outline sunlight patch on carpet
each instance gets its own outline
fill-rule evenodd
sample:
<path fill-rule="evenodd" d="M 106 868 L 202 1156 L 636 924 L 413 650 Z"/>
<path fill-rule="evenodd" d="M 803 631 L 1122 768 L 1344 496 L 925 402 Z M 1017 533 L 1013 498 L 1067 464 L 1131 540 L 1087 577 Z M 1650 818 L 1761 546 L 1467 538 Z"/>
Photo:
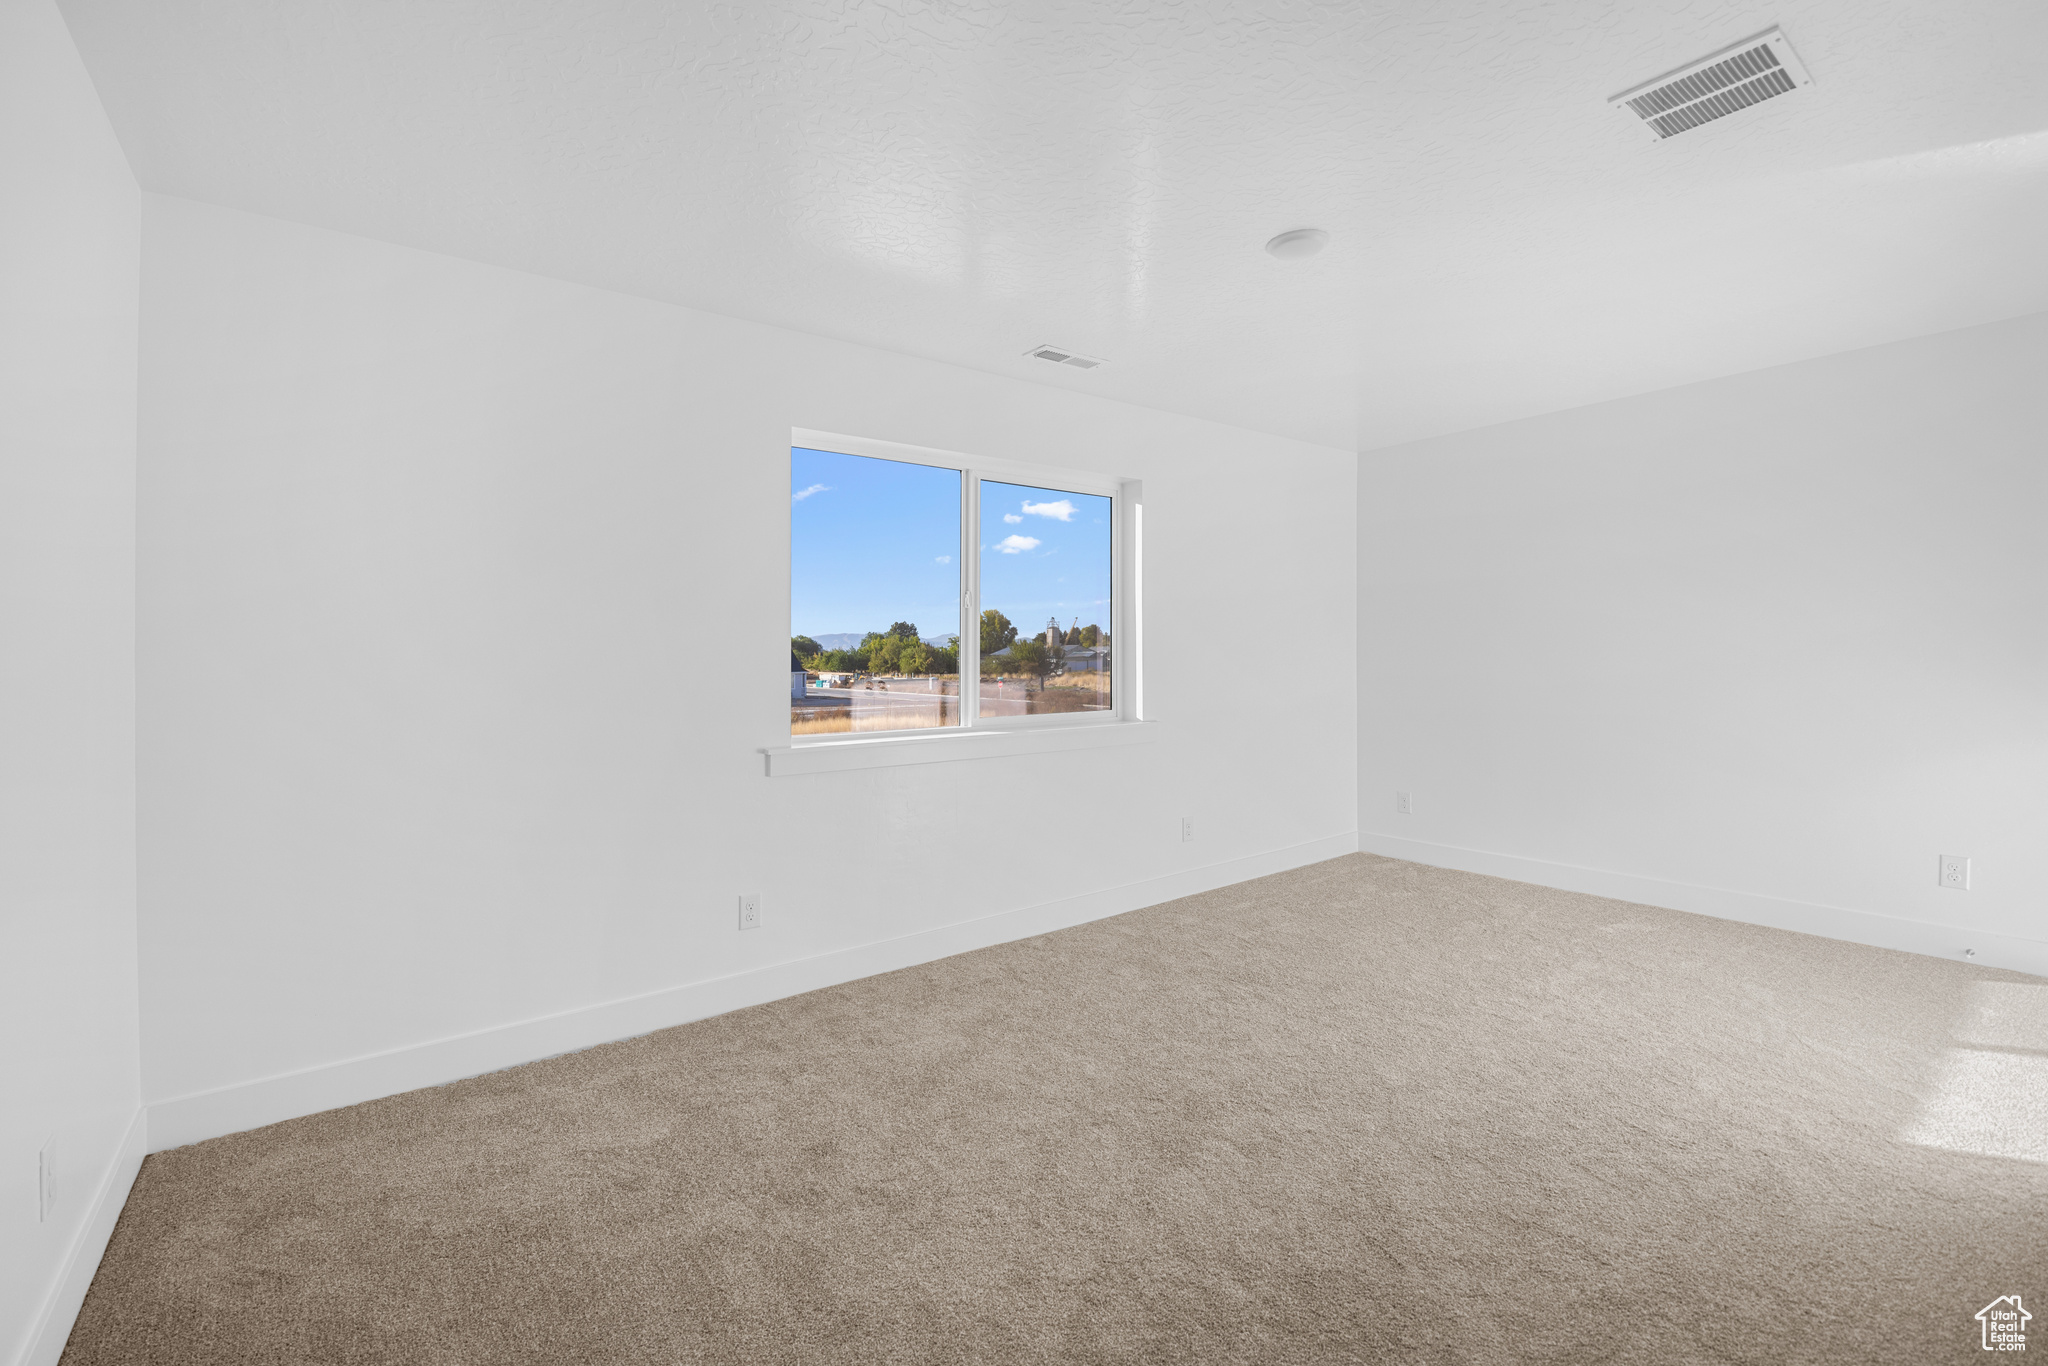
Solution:
<path fill-rule="evenodd" d="M 2048 987 L 2020 983 L 1980 982 L 1973 986 L 1969 1008 L 1954 1035 L 1962 1045 L 1945 1053 L 1932 1093 L 1902 1138 L 1913 1144 L 2002 1158 L 2048 1164 Z"/>

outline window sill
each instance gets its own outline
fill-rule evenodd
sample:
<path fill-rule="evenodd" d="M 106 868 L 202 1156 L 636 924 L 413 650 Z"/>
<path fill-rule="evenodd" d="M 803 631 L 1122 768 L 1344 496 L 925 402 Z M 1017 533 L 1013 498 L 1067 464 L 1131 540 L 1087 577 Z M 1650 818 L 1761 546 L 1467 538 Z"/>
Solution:
<path fill-rule="evenodd" d="M 1157 738 L 1160 723 L 1153 721 L 1011 729 L 952 730 L 943 735 L 921 734 L 881 736 L 764 748 L 766 776 L 776 777 L 903 765 L 974 760 L 1006 756 L 1147 743 Z"/>

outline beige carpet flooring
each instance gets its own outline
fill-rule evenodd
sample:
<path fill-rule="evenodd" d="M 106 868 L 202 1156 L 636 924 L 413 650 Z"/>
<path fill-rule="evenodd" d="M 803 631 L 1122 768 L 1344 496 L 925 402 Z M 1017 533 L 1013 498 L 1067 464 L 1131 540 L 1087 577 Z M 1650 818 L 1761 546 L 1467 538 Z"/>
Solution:
<path fill-rule="evenodd" d="M 1973 1314 L 1999 1295 L 2022 1293 L 2048 1353 L 2048 1163 L 1907 1141 L 1913 1135 L 1983 1143 L 1984 1114 L 1954 1115 L 1958 1048 L 2019 1060 L 1998 1076 L 2039 1076 L 2038 979 L 1359 855 L 520 1068 L 163 1152 L 147 1160 L 64 1357 L 65 1366 L 229 1366 L 233 1363 L 456 1363 L 1935 1362 L 1988 1360 Z"/>

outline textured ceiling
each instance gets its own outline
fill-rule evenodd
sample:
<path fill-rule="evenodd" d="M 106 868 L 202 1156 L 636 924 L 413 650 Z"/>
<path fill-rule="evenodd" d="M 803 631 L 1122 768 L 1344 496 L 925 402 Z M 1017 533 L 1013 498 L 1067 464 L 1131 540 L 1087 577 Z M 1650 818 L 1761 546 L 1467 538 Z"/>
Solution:
<path fill-rule="evenodd" d="M 590 0 L 61 0 L 144 187 L 1327 443 L 1370 447 L 2048 307 L 2047 6 L 2036 0 L 1792 0 L 1770 7 L 1714 3 L 1406 3 L 808 0 L 735 4 Z M 1604 103 L 1608 95 L 1778 22 L 1816 79 L 1811 88 L 1659 145 Z M 1334 234 L 1321 257 L 1282 264 L 1259 250 L 1272 233 L 1306 224 Z M 1111 359 L 1085 374 L 1020 355 L 1047 341 Z"/>

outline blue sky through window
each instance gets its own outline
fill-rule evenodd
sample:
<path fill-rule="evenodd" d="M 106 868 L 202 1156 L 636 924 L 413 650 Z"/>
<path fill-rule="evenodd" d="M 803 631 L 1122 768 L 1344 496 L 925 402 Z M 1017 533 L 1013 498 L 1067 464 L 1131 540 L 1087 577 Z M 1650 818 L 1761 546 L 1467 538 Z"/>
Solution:
<path fill-rule="evenodd" d="M 886 631 L 896 620 L 910 621 L 924 638 L 959 633 L 960 473 L 955 470 L 793 447 L 792 462 L 792 634 L 814 637 Z"/>
<path fill-rule="evenodd" d="M 803 448 L 792 448 L 792 633 L 816 637 L 886 630 L 896 620 L 912 621 L 926 639 L 959 631 L 959 511 L 961 474 L 953 470 Z M 983 480 L 980 537 L 983 606 L 1001 609 L 1024 637 L 1039 633 L 1049 617 L 1110 629 L 1112 498 Z"/>
<path fill-rule="evenodd" d="M 1110 632 L 1112 498 L 983 480 L 981 486 L 981 607 L 1000 610 L 1025 638 L 1037 635 L 1056 616 L 1062 629 L 1095 624 Z"/>

